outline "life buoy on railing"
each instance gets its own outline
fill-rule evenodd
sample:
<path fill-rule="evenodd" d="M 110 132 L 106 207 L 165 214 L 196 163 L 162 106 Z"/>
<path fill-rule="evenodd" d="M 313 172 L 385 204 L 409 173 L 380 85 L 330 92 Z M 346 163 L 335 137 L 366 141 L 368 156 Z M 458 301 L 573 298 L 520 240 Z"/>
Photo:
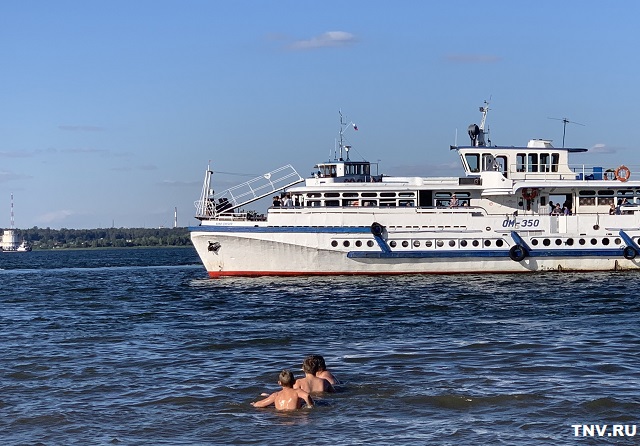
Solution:
<path fill-rule="evenodd" d="M 522 191 L 522 197 L 527 200 L 531 200 L 535 199 L 538 195 L 538 190 L 534 188 L 528 189 L 530 188 L 523 188 Z"/>
<path fill-rule="evenodd" d="M 615 169 L 614 174 L 616 179 L 622 182 L 626 182 L 630 177 L 631 172 L 630 171 L 626 166 L 622 165 Z"/>

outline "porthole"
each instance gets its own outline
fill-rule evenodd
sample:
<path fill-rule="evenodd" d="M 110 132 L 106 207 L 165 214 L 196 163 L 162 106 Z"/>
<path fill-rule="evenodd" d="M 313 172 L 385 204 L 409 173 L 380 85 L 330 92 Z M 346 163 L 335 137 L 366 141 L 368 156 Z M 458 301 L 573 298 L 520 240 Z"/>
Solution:
<path fill-rule="evenodd" d="M 574 242 L 575 241 L 571 238 L 570 238 L 566 240 L 566 244 L 569 246 L 573 246 Z"/>
<path fill-rule="evenodd" d="M 591 242 L 591 245 L 595 245 L 597 244 L 597 240 L 598 239 L 592 238 L 590 242 Z"/>
<path fill-rule="evenodd" d="M 556 245 L 558 246 L 562 245 L 562 239 L 556 239 L 555 242 Z"/>
<path fill-rule="evenodd" d="M 374 242 L 370 240 L 367 241 L 367 245 L 368 247 L 372 247 L 374 246 Z"/>
<path fill-rule="evenodd" d="M 607 245 L 609 245 L 610 241 L 608 238 L 605 238 L 602 240 L 602 244 L 606 246 Z"/>
<path fill-rule="evenodd" d="M 362 246 L 362 242 L 359 240 L 358 239 L 355 243 L 356 247 L 360 247 Z"/>
<path fill-rule="evenodd" d="M 491 240 L 485 240 L 484 242 L 484 246 L 489 247 L 491 246 Z"/>
<path fill-rule="evenodd" d="M 397 245 L 396 241 L 392 241 L 389 243 L 390 247 L 395 248 Z"/>
<path fill-rule="evenodd" d="M 616 245 L 620 245 L 622 241 L 621 240 L 620 238 L 615 238 L 614 242 Z M 638 241 L 640 242 L 640 238 Z"/>
<path fill-rule="evenodd" d="M 436 244 L 438 247 L 442 247 L 444 246 L 444 242 L 442 240 L 438 240 L 436 243 Z"/>
<path fill-rule="evenodd" d="M 501 239 L 499 239 L 495 242 L 497 247 L 502 247 L 504 243 L 505 242 Z"/>
<path fill-rule="evenodd" d="M 331 246 L 333 247 L 337 247 L 338 246 L 338 242 L 334 240 L 331 242 Z"/>
<path fill-rule="evenodd" d="M 479 241 L 477 240 L 473 240 L 472 244 L 474 247 L 478 247 L 479 245 Z"/>
<path fill-rule="evenodd" d="M 413 243 L 413 246 L 417 248 L 420 247 L 420 241 L 415 240 Z"/>
<path fill-rule="evenodd" d="M 451 247 L 455 247 L 456 243 L 454 240 L 450 240 L 449 242 L 449 246 Z"/>
<path fill-rule="evenodd" d="M 579 241 L 580 246 L 581 245 L 585 245 L 586 241 L 585 240 L 581 238 Z"/>
<path fill-rule="evenodd" d="M 462 240 L 461 239 L 460 244 L 462 247 L 466 247 L 468 243 L 466 240 Z"/>
<path fill-rule="evenodd" d="M 531 242 L 531 243 L 533 246 L 537 246 L 539 242 L 537 239 L 533 239 Z"/>
<path fill-rule="evenodd" d="M 350 246 L 350 242 L 348 240 L 344 240 L 346 241 L 343 241 L 343 245 L 344 247 L 348 247 Z"/>
<path fill-rule="evenodd" d="M 406 248 L 406 247 L 410 246 L 409 245 L 408 241 L 403 241 L 402 244 L 402 246 Z"/>
<path fill-rule="evenodd" d="M 427 240 L 426 242 L 425 240 L 425 246 L 427 247 L 431 247 L 433 246 L 433 242 L 431 240 Z"/>
<path fill-rule="evenodd" d="M 549 239 L 544 239 L 543 241 L 543 245 L 546 246 L 550 246 L 551 243 Z"/>

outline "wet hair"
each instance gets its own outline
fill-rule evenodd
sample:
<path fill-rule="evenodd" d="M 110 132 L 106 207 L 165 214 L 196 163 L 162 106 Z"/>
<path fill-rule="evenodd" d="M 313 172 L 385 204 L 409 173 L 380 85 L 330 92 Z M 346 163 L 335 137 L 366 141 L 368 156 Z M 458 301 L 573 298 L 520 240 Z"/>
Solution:
<path fill-rule="evenodd" d="M 305 373 L 309 373 L 313 375 L 315 375 L 318 370 L 318 366 L 314 355 L 310 355 L 305 358 L 302 365 L 302 368 Z"/>
<path fill-rule="evenodd" d="M 327 370 L 324 358 L 320 355 L 312 355 L 316 363 L 317 369 L 317 371 L 323 371 Z"/>
<path fill-rule="evenodd" d="M 292 388 L 294 384 L 295 378 L 293 374 L 290 370 L 286 369 L 284 369 L 280 372 L 278 380 L 280 384 L 284 387 L 290 387 Z"/>

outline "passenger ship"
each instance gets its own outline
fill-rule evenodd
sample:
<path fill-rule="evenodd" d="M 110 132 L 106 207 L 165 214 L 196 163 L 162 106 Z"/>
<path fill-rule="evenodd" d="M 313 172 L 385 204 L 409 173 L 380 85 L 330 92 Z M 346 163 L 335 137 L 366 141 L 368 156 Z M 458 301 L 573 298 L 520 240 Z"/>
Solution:
<path fill-rule="evenodd" d="M 481 108 L 482 123 L 469 126 L 470 145 L 449 147 L 458 152 L 464 175 L 459 177 L 393 177 L 372 172 L 372 162 L 349 160 L 349 146 L 343 144 L 343 132 L 348 126 L 341 116 L 340 142 L 333 161 L 317 164 L 311 177 L 303 179 L 290 164 L 218 194 L 211 189 L 212 171 L 207 169 L 200 199 L 195 202 L 199 226 L 190 228 L 192 241 L 210 277 L 230 276 L 452 273 L 562 271 L 598 271 L 639 269 L 640 262 L 640 181 L 630 181 L 631 171 L 626 165 L 614 168 L 569 164 L 569 156 L 588 150 L 581 148 L 556 148 L 547 140 L 533 139 L 524 147 L 491 145 L 485 125 L 489 108 L 487 103 Z M 275 193 L 291 196 L 286 206 L 270 207 L 265 215 L 239 211 L 243 206 Z"/>

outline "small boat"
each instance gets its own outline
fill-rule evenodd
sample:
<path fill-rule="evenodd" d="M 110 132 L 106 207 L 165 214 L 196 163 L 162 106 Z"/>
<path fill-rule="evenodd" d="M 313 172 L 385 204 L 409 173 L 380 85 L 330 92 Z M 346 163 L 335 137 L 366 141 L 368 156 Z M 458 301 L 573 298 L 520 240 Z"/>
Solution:
<path fill-rule="evenodd" d="M 212 169 L 207 168 L 200 199 L 195 202 L 198 226 L 190 228 L 192 241 L 210 277 L 234 276 L 293 275 L 501 273 L 523 273 L 539 271 L 599 271 L 640 269 L 640 181 L 631 180 L 632 170 L 626 166 L 589 166 L 569 159 L 587 152 L 584 148 L 556 148 L 550 140 L 532 139 L 524 147 L 492 145 L 485 127 L 489 106 L 485 101 L 480 123 L 468 126 L 469 145 L 449 147 L 459 155 L 463 174 L 455 177 L 395 177 L 374 173 L 375 163 L 350 160 L 350 146 L 343 144 L 343 132 L 350 127 L 341 117 L 340 141 L 333 160 L 317 164 L 312 175 L 303 179 L 291 164 L 219 193 L 212 189 Z M 277 193 L 266 215 L 238 211 L 245 205 Z"/>

